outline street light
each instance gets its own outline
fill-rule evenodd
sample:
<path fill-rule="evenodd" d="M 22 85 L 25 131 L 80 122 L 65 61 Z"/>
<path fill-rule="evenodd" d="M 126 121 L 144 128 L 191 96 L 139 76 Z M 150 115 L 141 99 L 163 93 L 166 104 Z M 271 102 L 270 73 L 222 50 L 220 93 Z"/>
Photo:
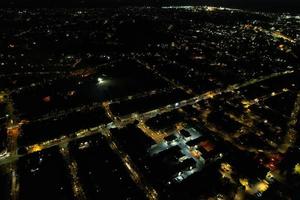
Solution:
<path fill-rule="evenodd" d="M 98 80 L 98 84 L 100 85 L 100 84 L 104 83 L 104 80 L 101 78 L 96 79 Z"/>

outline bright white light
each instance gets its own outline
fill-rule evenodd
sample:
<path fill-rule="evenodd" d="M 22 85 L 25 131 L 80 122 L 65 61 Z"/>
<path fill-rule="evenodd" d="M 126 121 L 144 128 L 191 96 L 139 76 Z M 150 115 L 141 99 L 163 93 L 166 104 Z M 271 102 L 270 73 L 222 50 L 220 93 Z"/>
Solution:
<path fill-rule="evenodd" d="M 98 78 L 98 84 L 100 84 L 104 83 L 104 80 L 102 78 Z"/>

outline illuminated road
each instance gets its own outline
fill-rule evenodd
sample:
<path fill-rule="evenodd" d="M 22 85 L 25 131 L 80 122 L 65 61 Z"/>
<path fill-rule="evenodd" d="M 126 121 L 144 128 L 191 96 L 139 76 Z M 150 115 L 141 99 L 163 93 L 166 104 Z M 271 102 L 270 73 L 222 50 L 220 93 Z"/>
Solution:
<path fill-rule="evenodd" d="M 139 93 L 137 93 L 133 95 L 120 98 L 118 98 L 108 101 L 109 104 L 118 103 L 123 101 L 132 100 L 145 97 L 148 97 L 152 95 L 165 93 L 166 92 L 170 92 L 168 91 L 175 89 L 170 87 L 171 88 L 167 88 L 157 89 L 153 90 Z"/>
<path fill-rule="evenodd" d="M 144 191 L 146 195 L 149 200 L 154 200 L 158 199 L 158 195 L 157 191 L 148 184 L 142 176 L 142 175 L 131 159 L 129 155 L 119 149 L 118 145 L 114 142 L 112 136 L 111 132 L 107 129 L 104 128 L 101 132 L 108 142 L 111 148 L 121 159 L 123 163 L 130 175 L 130 176 L 135 183 Z"/>
<path fill-rule="evenodd" d="M 148 70 L 155 75 L 157 75 L 159 77 L 172 85 L 176 88 L 180 89 L 188 93 L 189 94 L 194 94 L 194 92 L 189 88 L 187 88 L 187 87 L 177 83 L 175 81 L 171 80 L 155 70 L 154 67 L 150 67 L 150 65 L 149 64 L 145 62 L 140 60 L 140 59 L 135 58 L 135 61 L 142 65 L 143 66 Z"/>
<path fill-rule="evenodd" d="M 85 200 L 87 199 L 83 190 L 81 184 L 77 175 L 78 171 L 77 162 L 73 159 L 70 156 L 69 148 L 67 143 L 65 143 L 60 145 L 60 153 L 62 154 L 67 166 L 68 166 L 69 172 L 71 174 L 72 182 L 71 180 L 73 192 L 74 194 L 74 198 L 78 200 Z"/>
<path fill-rule="evenodd" d="M 42 116 L 37 119 L 30 120 L 31 124 L 33 122 L 43 121 L 56 118 L 60 118 L 65 117 L 70 114 L 77 112 L 81 112 L 87 110 L 92 110 L 98 108 L 100 108 L 102 105 L 98 102 L 96 102 L 89 105 L 85 105 L 73 108 L 66 110 L 61 110 L 57 112 L 52 112 L 48 114 Z"/>
<path fill-rule="evenodd" d="M 6 103 L 6 108 L 8 116 L 6 125 L 7 131 L 7 152 L 10 156 L 6 158 L 14 157 L 18 156 L 17 155 L 17 141 L 20 134 L 20 124 L 16 121 L 18 121 L 17 117 L 14 115 L 14 111 L 13 102 L 9 95 L 6 95 L 6 99 L 5 97 L 4 100 Z M 9 169 L 11 174 L 10 180 L 11 182 L 11 189 L 10 194 L 11 200 L 16 200 L 18 199 L 19 189 L 19 177 L 17 173 L 17 167 L 16 162 L 10 162 L 8 166 Z"/>
<path fill-rule="evenodd" d="M 297 135 L 297 131 L 296 131 L 295 127 L 298 121 L 298 119 L 300 112 L 300 92 L 298 92 L 297 95 L 296 102 L 295 100 L 293 111 L 292 111 L 290 119 L 288 123 L 288 127 L 286 136 L 285 136 L 283 144 L 279 147 L 279 152 L 284 153 L 286 153 L 290 146 L 291 147 L 295 143 Z"/>
<path fill-rule="evenodd" d="M 157 143 L 158 143 L 162 142 L 163 138 L 165 138 L 167 135 L 168 137 L 167 133 L 159 131 L 154 131 L 149 128 L 144 122 L 145 121 L 139 121 L 139 124 L 136 126 L 140 129 L 147 135 L 151 138 Z"/>

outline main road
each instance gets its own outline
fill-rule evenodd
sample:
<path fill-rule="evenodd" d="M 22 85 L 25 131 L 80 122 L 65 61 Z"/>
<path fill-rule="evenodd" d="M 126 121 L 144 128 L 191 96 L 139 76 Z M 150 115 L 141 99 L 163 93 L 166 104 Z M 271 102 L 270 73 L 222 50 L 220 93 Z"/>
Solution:
<path fill-rule="evenodd" d="M 129 115 L 118 117 L 114 121 L 107 124 L 101 124 L 98 126 L 87 129 L 81 130 L 74 133 L 69 136 L 64 136 L 57 138 L 25 147 L 29 151 L 25 154 L 21 155 L 11 155 L 4 157 L 0 158 L 0 165 L 10 163 L 23 156 L 28 154 L 46 149 L 54 146 L 61 145 L 65 143 L 92 135 L 100 132 L 104 127 L 109 129 L 117 127 L 123 127 L 129 124 L 135 123 L 133 122 L 137 120 L 140 121 L 146 121 L 151 118 L 164 113 L 180 108 L 190 105 L 193 105 L 201 101 L 213 98 L 216 96 L 226 93 L 230 93 L 247 86 L 254 84 L 276 77 L 294 73 L 294 71 L 284 71 L 275 73 L 265 76 L 250 80 L 242 84 L 237 84 L 231 85 L 224 89 L 218 89 L 210 91 L 204 93 L 185 100 L 180 101 L 174 104 L 169 104 L 158 108 L 153 110 L 148 111 L 144 113 L 133 113 Z"/>

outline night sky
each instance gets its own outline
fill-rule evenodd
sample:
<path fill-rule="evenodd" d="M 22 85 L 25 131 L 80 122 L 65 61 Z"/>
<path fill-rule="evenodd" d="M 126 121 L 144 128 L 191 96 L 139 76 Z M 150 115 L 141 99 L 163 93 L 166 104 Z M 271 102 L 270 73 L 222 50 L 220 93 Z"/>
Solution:
<path fill-rule="evenodd" d="M 11 7 L 108 7 L 131 6 L 155 6 L 178 5 L 203 5 L 220 6 L 240 8 L 244 8 L 261 10 L 272 11 L 291 11 L 300 12 L 300 5 L 299 0 L 0 0 L 0 6 Z"/>

